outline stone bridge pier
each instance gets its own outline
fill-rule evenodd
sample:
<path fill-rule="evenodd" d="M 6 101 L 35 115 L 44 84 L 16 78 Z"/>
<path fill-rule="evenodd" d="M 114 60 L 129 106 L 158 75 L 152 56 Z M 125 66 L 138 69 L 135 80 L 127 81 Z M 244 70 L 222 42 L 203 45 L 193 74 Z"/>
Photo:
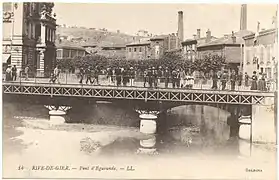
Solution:
<path fill-rule="evenodd" d="M 145 135 L 144 139 L 140 140 L 140 146 L 137 152 L 137 153 L 142 154 L 157 154 L 156 143 L 157 124 L 158 114 L 161 112 L 159 111 L 151 111 L 139 110 L 135 110 L 139 113 L 140 121 L 140 132 L 144 134 Z"/>
<path fill-rule="evenodd" d="M 266 98 L 265 101 L 266 101 L 264 105 L 252 105 L 251 123 L 252 125 L 251 132 L 252 130 L 252 141 L 256 143 L 276 143 L 276 125 L 275 108 L 277 108 L 275 104 L 274 98 Z"/>
<path fill-rule="evenodd" d="M 67 106 L 61 106 L 45 105 L 46 108 L 49 109 L 49 116 L 50 120 L 49 118 L 51 124 L 56 124 L 54 125 L 61 124 L 62 124 L 66 122 L 66 119 L 67 111 L 71 109 L 73 107 Z"/>

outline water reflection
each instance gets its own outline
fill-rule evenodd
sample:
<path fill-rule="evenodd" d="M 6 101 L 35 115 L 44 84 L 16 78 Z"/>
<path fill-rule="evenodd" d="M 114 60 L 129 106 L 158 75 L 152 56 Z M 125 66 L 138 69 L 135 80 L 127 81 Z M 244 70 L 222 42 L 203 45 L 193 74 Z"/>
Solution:
<path fill-rule="evenodd" d="M 111 135 L 107 138 L 114 138 L 111 142 L 102 148 L 100 155 L 130 155 L 145 151 L 153 153 L 158 152 L 162 155 L 167 154 L 192 156 L 198 153 L 221 155 L 219 154 L 237 156 L 239 152 L 239 145 L 236 139 L 230 139 L 229 134 L 229 127 L 226 121 L 229 114 L 219 109 L 211 107 L 193 106 L 182 106 L 171 109 L 165 116 L 159 117 L 157 121 L 158 129 L 157 134 L 146 137 L 141 137 L 130 135 L 126 137 L 124 135 L 119 138 L 115 135 Z M 94 133 L 103 132 L 105 127 L 111 132 L 116 132 L 120 129 L 124 130 L 135 126 L 139 132 L 140 121 L 138 114 L 131 109 L 126 108 L 113 104 L 100 104 L 87 106 L 80 109 L 73 108 L 71 113 L 71 120 L 84 122 L 88 124 L 102 124 L 104 127 L 94 129 Z M 8 106 L 4 107 L 4 111 L 8 113 L 12 106 L 14 116 L 31 116 L 48 120 L 48 110 L 42 106 L 28 104 L 30 105 L 24 107 L 17 105 L 11 104 Z M 89 125 L 85 125 L 81 124 L 70 124 L 60 125 L 64 128 L 55 127 L 57 131 L 62 130 L 80 132 L 91 132 Z M 4 124 L 11 123 L 15 125 L 18 121 L 11 117 L 5 117 Z M 3 134 L 11 134 L 10 131 L 16 131 L 16 128 L 12 128 L 6 127 Z M 112 125 L 118 125 L 117 128 L 112 127 L 108 128 Z M 4 149 L 7 148 L 8 144 L 4 144 Z"/>

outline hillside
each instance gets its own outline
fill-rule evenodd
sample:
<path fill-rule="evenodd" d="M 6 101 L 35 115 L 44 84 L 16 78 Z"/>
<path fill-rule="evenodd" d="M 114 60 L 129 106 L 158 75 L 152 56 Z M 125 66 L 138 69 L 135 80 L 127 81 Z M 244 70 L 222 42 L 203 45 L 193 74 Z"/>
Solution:
<path fill-rule="evenodd" d="M 89 28 L 77 27 L 64 27 L 58 26 L 57 29 L 56 33 L 59 39 L 59 37 L 63 39 L 63 41 L 68 41 L 77 46 L 81 46 L 85 44 L 91 44 L 89 45 L 95 44 L 100 47 L 102 46 L 119 45 L 124 45 L 133 41 L 134 36 L 121 33 L 117 32 L 112 32 L 105 30 L 107 29 L 99 30 L 93 28 L 87 29 Z M 137 36 L 136 39 L 140 38 L 141 37 Z"/>

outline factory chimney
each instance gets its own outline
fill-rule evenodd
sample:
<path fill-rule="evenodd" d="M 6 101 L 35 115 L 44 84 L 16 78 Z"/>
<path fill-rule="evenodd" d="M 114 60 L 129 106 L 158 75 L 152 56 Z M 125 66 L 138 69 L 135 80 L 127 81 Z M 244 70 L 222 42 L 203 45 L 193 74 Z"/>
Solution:
<path fill-rule="evenodd" d="M 181 43 L 184 39 L 184 33 L 183 18 L 183 11 L 179 11 L 178 14 L 178 32 L 177 30 L 178 35 L 177 48 L 181 48 Z"/>
<path fill-rule="evenodd" d="M 240 30 L 247 30 L 247 4 L 242 4 L 241 6 L 241 10 L 240 25 Z"/>
<path fill-rule="evenodd" d="M 197 29 L 197 39 L 200 39 L 201 37 L 201 29 Z"/>

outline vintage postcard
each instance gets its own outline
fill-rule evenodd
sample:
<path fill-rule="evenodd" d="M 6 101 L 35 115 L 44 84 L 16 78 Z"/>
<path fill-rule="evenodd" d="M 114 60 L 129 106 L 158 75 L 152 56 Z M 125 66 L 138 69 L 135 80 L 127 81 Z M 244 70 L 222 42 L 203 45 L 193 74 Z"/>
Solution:
<path fill-rule="evenodd" d="M 2 178 L 7 179 L 173 179 L 258 179 L 271 180 L 276 179 L 277 123 L 278 4 L 209 4 L 123 3 L 33 2 L 14 2 L 2 2 L 2 77 L 3 171 Z"/>

